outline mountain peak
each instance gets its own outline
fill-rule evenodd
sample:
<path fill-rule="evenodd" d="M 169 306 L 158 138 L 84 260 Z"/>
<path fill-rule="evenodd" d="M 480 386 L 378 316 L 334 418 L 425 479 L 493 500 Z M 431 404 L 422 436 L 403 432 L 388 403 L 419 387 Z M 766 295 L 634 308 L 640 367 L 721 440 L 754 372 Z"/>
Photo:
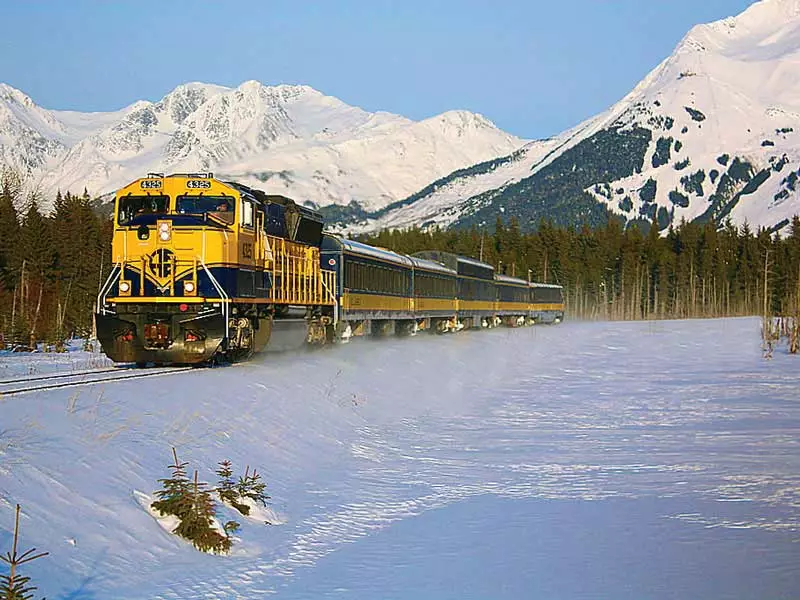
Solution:
<path fill-rule="evenodd" d="M 784 46 L 798 47 L 798 37 L 800 10 L 800 0 L 759 0 L 736 16 L 730 16 L 714 22 L 694 26 L 677 49 L 708 50 L 737 55 L 753 54 L 757 57 L 763 55 L 765 47 L 781 44 L 781 52 Z"/>
<path fill-rule="evenodd" d="M 288 84 L 266 85 L 257 80 L 247 80 L 235 88 L 246 95 L 274 97 L 280 101 L 286 102 L 294 100 L 304 96 L 322 96 L 322 94 L 310 86 Z"/>
<path fill-rule="evenodd" d="M 27 108 L 31 108 L 35 106 L 35 104 L 30 97 L 21 91 L 5 83 L 0 83 L 0 100 L 11 102 L 21 105 Z"/>
<path fill-rule="evenodd" d="M 425 120 L 420 123 L 444 131 L 452 130 L 460 132 L 490 130 L 498 130 L 496 126 L 489 120 L 480 114 L 461 109 L 450 110 Z"/>

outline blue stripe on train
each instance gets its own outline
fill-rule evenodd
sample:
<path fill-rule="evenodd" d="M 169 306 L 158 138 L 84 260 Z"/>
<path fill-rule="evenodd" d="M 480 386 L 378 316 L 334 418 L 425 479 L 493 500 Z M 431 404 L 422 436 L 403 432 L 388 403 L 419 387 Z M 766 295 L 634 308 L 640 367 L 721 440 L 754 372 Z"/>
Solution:
<path fill-rule="evenodd" d="M 208 267 L 210 272 L 224 291 L 230 297 L 242 297 L 267 298 L 272 285 L 272 278 L 271 273 L 262 271 L 252 271 L 231 267 Z M 145 296 L 150 297 L 187 297 L 183 290 L 183 282 L 191 280 L 191 272 L 176 279 L 174 294 L 170 294 L 168 281 L 164 290 L 160 290 L 152 279 L 145 277 L 143 294 L 140 293 L 141 276 L 139 271 L 126 266 L 125 271 L 121 278 L 131 282 L 131 297 Z M 210 298 L 219 298 L 220 294 L 204 269 L 198 267 L 197 288 L 197 293 L 191 295 Z M 110 291 L 116 296 L 117 289 Z"/>

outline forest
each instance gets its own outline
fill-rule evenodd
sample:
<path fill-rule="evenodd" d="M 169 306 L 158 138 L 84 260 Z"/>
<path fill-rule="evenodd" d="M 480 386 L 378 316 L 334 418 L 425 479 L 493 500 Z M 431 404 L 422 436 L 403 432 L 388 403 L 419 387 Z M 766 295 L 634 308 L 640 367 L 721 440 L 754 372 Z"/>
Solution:
<path fill-rule="evenodd" d="M 43 214 L 39 201 L 34 195 L 21 199 L 21 187 L 14 177 L 4 177 L 0 186 L 0 345 L 13 343 L 29 348 L 40 342 L 55 350 L 62 349 L 65 341 L 77 337 L 86 339 L 92 335 L 93 314 L 98 288 L 110 270 L 112 221 L 98 210 L 99 203 L 91 199 L 86 191 L 80 196 L 69 194 L 57 194 L 49 214 Z"/>
<path fill-rule="evenodd" d="M 784 235 L 727 224 L 719 227 L 712 223 L 682 223 L 659 234 L 657 227 L 625 226 L 623 221 L 611 219 L 601 227 L 564 227 L 542 219 L 534 232 L 523 233 L 515 217 L 505 221 L 498 216 L 493 231 L 475 226 L 468 229 L 397 230 L 359 237 L 361 241 L 407 254 L 426 249 L 444 250 L 477 258 L 495 266 L 498 272 L 536 281 L 564 285 L 568 318 L 625 320 L 715 317 L 749 315 L 797 315 L 800 296 L 800 220 L 796 216 Z M 50 212 L 45 215 L 36 196 L 21 197 L 21 186 L 12 178 L 4 177 L 0 189 L 0 342 L 31 346 L 41 343 L 54 349 L 62 348 L 67 339 L 91 337 L 96 295 L 111 266 L 112 220 L 89 195 L 57 194 Z"/>
<path fill-rule="evenodd" d="M 729 222 L 721 227 L 708 223 L 684 222 L 659 234 L 657 226 L 640 229 L 635 223 L 626 228 L 622 221 L 613 218 L 603 227 L 556 227 L 549 221 L 541 220 L 535 232 L 523 233 L 513 216 L 507 223 L 498 216 L 493 233 L 481 228 L 422 231 L 418 229 L 387 231 L 358 238 L 363 242 L 410 254 L 424 249 L 440 249 L 477 258 L 495 266 L 498 272 L 534 281 L 564 285 L 568 316 L 572 318 L 626 320 L 717 317 L 751 315 L 797 315 L 800 296 L 800 219 L 794 218 L 786 235 L 780 236 L 765 230 L 753 231 L 746 225 L 738 228 Z"/>

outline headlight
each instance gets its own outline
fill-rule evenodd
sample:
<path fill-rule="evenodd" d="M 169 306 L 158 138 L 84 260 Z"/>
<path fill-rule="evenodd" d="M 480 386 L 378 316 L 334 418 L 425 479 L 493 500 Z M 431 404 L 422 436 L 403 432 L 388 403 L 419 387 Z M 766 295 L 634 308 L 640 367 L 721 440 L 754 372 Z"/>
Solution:
<path fill-rule="evenodd" d="M 124 281 L 119 284 L 119 288 L 121 292 L 128 292 L 130 289 L 130 285 L 128 282 Z"/>
<path fill-rule="evenodd" d="M 169 224 L 165 222 L 163 222 L 162 224 L 161 222 L 159 229 L 163 232 L 169 232 Z"/>
<path fill-rule="evenodd" d="M 159 234 L 160 239 L 163 241 L 169 241 L 170 237 L 170 235 L 169 231 L 165 230 L 162 229 Z"/>
<path fill-rule="evenodd" d="M 194 283 L 190 281 L 186 281 L 184 284 L 184 291 L 188 293 L 190 293 L 194 292 L 195 288 L 195 287 Z"/>

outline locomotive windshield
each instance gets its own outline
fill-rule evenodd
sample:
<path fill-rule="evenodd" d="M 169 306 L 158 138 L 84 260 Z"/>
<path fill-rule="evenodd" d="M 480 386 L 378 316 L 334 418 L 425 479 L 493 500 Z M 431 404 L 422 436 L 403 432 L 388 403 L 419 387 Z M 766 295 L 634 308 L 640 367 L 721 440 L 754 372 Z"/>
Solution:
<path fill-rule="evenodd" d="M 118 224 L 123 225 L 130 224 L 135 218 L 142 215 L 157 214 L 166 214 L 169 206 L 169 197 L 161 195 L 135 196 L 129 195 L 119 199 L 118 214 Z"/>
<path fill-rule="evenodd" d="M 228 196 L 182 195 L 177 198 L 176 211 L 178 214 L 199 215 L 211 214 L 228 224 L 234 223 L 234 197 Z"/>

